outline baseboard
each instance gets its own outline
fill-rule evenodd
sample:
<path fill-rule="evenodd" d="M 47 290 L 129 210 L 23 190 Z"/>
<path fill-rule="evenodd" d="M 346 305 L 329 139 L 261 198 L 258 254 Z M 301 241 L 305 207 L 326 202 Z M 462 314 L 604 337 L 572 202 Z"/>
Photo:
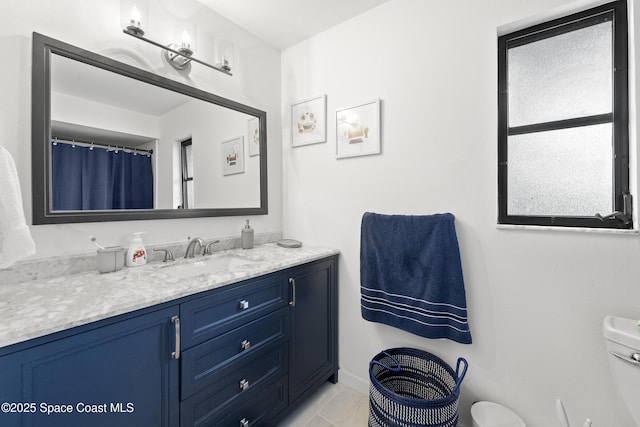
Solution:
<path fill-rule="evenodd" d="M 338 377 L 340 383 L 356 391 L 365 395 L 369 395 L 369 380 L 365 381 L 359 377 L 358 377 L 343 369 L 340 369 Z"/>

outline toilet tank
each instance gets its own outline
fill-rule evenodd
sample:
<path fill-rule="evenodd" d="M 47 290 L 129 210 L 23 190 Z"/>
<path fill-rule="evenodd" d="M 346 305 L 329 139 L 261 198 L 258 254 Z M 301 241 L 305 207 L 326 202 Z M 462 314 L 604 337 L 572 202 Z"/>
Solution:
<path fill-rule="evenodd" d="M 637 325 L 639 321 L 609 315 L 604 319 L 603 330 L 607 348 L 609 363 L 612 375 L 619 392 L 627 407 L 636 425 L 640 427 L 640 405 L 638 405 L 638 396 L 640 392 L 640 329 Z"/>

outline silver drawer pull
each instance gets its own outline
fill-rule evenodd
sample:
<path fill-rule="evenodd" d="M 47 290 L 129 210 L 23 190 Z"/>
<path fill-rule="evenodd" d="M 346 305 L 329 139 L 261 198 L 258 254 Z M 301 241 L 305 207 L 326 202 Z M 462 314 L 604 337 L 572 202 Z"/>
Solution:
<path fill-rule="evenodd" d="M 249 427 L 249 422 L 246 418 L 242 418 L 244 419 L 240 420 L 240 427 Z"/>
<path fill-rule="evenodd" d="M 241 390 L 244 390 L 248 388 L 249 386 L 249 381 L 245 379 L 244 379 L 240 381 L 239 385 Z"/>
<path fill-rule="evenodd" d="M 180 357 L 181 348 L 180 337 L 180 318 L 177 316 L 173 316 L 170 321 L 174 324 L 175 340 L 175 346 L 174 350 L 171 354 L 172 359 L 179 359 Z"/>
<path fill-rule="evenodd" d="M 296 285 L 295 278 L 289 278 L 289 283 L 291 284 L 292 288 L 292 299 L 289 303 L 290 306 L 295 307 L 296 303 Z"/>
<path fill-rule="evenodd" d="M 239 304 L 239 308 L 240 310 L 244 310 L 249 308 L 249 304 L 248 300 L 241 300 Z"/>
<path fill-rule="evenodd" d="M 249 340 L 243 340 L 241 343 L 241 348 L 244 352 L 244 350 L 248 350 L 251 346 L 251 344 Z"/>

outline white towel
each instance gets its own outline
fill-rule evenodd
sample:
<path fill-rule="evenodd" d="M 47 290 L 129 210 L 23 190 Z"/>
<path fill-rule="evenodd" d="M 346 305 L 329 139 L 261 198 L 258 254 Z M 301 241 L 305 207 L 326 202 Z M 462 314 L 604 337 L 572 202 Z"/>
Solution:
<path fill-rule="evenodd" d="M 35 253 L 35 245 L 25 220 L 18 177 L 14 161 L 11 155 L 4 147 L 0 146 L 0 269 L 7 268 L 19 260 Z"/>

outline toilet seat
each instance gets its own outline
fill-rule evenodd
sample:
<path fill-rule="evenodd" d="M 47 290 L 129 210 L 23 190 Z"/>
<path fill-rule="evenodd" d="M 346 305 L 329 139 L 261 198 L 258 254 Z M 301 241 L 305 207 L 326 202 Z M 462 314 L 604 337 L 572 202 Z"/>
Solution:
<path fill-rule="evenodd" d="M 471 412 L 473 423 L 473 427 L 526 427 L 526 426 L 520 417 L 508 408 L 493 402 L 484 401 L 480 401 L 473 404 L 471 408 Z"/>

